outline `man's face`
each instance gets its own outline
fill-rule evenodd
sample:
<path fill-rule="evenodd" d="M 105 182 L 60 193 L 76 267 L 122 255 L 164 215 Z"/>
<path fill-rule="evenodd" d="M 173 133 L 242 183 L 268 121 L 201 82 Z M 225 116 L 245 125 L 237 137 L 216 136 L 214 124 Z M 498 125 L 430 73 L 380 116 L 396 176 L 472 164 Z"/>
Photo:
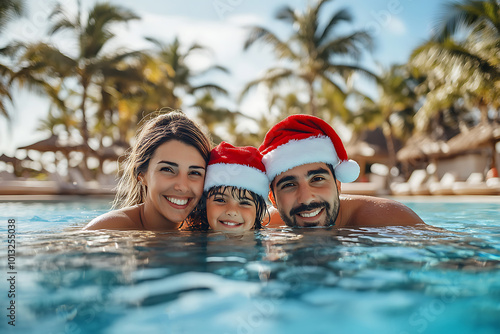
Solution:
<path fill-rule="evenodd" d="M 339 195 L 335 179 L 326 163 L 312 163 L 299 166 L 280 174 L 274 179 L 272 184 L 274 191 L 276 205 L 281 217 L 288 226 L 308 227 L 323 226 L 330 226 L 334 225 L 339 211 Z"/>

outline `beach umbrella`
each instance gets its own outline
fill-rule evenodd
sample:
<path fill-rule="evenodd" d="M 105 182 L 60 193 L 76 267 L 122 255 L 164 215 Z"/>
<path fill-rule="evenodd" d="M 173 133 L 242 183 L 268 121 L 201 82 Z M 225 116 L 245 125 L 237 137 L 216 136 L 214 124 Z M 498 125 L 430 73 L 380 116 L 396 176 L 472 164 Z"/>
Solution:
<path fill-rule="evenodd" d="M 449 150 L 448 154 L 453 155 L 460 154 L 467 151 L 484 148 L 494 147 L 497 142 L 500 141 L 500 125 L 496 123 L 483 123 L 474 127 L 459 134 L 448 141 Z"/>
<path fill-rule="evenodd" d="M 372 130 L 366 130 L 353 137 L 346 146 L 346 150 L 350 158 L 357 161 L 360 160 L 371 163 L 389 164 L 389 155 L 387 142 L 385 137 L 381 128 L 380 127 Z M 402 147 L 401 141 L 394 137 L 394 142 L 395 150 L 397 151 Z"/>
<path fill-rule="evenodd" d="M 33 150 L 41 152 L 56 152 L 60 151 L 66 154 L 73 151 L 78 151 L 82 152 L 91 149 L 86 145 L 81 144 L 73 145 L 63 144 L 60 140 L 57 135 L 53 135 L 48 138 L 23 147 L 19 147 L 18 150 Z"/>
<path fill-rule="evenodd" d="M 113 144 L 113 145 L 105 147 L 100 148 L 94 152 L 96 156 L 99 160 L 103 161 L 108 160 L 117 160 L 121 157 L 122 157 L 126 150 L 126 147 L 119 145 Z"/>

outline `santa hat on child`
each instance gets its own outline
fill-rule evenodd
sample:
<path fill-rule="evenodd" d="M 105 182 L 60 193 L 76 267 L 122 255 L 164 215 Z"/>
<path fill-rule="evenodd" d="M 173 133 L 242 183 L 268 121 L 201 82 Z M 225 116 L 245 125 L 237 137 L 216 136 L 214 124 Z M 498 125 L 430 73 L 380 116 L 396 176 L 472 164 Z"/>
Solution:
<path fill-rule="evenodd" d="M 264 166 L 262 162 L 262 156 L 256 148 L 252 147 L 235 147 L 227 142 L 223 142 L 211 150 L 210 159 L 207 168 L 205 177 L 204 190 L 206 191 L 215 186 L 231 186 L 248 190 L 253 192 L 266 198 L 269 191 L 269 183 Z"/>
<path fill-rule="evenodd" d="M 331 164 L 334 168 L 336 178 L 341 182 L 345 183 L 355 181 L 359 175 L 360 169 L 359 165 L 353 160 L 348 160 L 347 154 L 341 140 L 337 134 L 329 124 L 317 117 L 306 115 L 292 115 L 278 123 L 268 131 L 262 144 L 259 149 L 263 156 L 263 160 L 270 183 L 278 175 L 288 170 L 301 165 L 320 162 Z"/>

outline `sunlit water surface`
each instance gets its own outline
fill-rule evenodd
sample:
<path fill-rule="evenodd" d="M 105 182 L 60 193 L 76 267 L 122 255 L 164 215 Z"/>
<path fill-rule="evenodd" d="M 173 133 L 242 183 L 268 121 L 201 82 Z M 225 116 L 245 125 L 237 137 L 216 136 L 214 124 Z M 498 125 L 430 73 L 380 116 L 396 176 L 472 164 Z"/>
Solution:
<path fill-rule="evenodd" d="M 0 332 L 25 333 L 424 333 L 500 333 L 500 202 L 443 202 L 435 200 L 406 203 L 430 225 L 440 228 L 434 230 L 406 227 L 343 229 L 271 229 L 238 236 L 215 233 L 190 232 L 158 233 L 132 231 L 124 232 L 81 232 L 81 227 L 92 218 L 109 210 L 109 200 L 82 199 L 77 201 L 47 202 L 0 202 L 2 245 L 0 257 L 2 271 Z M 7 219 L 16 219 L 15 298 L 8 297 Z M 8 303 L 14 298 L 16 308 L 15 328 L 8 324 Z"/>

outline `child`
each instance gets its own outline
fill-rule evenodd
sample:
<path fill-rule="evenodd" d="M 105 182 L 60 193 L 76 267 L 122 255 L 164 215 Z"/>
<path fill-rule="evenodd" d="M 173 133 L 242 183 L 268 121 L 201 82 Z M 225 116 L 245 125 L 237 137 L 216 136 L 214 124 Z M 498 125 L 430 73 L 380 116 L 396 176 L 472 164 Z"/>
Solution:
<path fill-rule="evenodd" d="M 253 228 L 260 229 L 263 218 L 267 210 L 265 199 L 269 191 L 269 185 L 261 155 L 255 147 L 236 147 L 223 141 L 211 151 L 210 158 L 207 168 L 203 196 L 200 202 L 199 213 L 192 229 L 205 230 L 211 229 L 217 231 L 240 232 L 249 230 Z"/>

